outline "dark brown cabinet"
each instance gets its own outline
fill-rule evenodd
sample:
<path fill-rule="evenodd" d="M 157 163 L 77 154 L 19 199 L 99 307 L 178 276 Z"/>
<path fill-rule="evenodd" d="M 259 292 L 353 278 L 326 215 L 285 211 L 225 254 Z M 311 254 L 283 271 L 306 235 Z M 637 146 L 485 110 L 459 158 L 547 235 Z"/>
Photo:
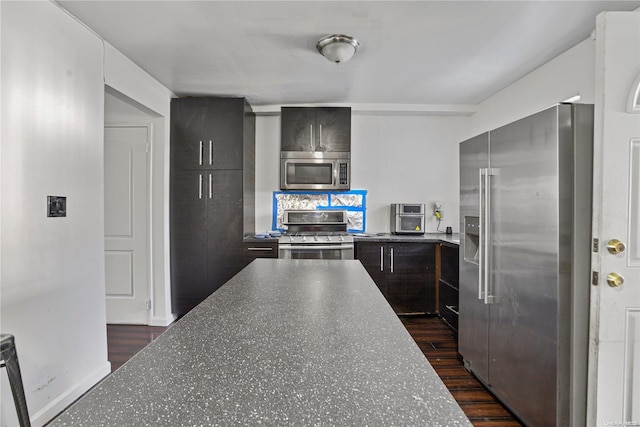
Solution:
<path fill-rule="evenodd" d="M 243 98 L 180 98 L 172 100 L 171 111 L 171 159 L 170 204 L 171 267 L 172 311 L 179 315 L 185 314 L 237 273 L 243 266 L 243 235 L 254 231 L 254 208 L 255 183 L 253 170 L 254 162 L 255 117 L 248 103 Z"/>
<path fill-rule="evenodd" d="M 258 258 L 278 258 L 278 241 L 261 241 L 259 242 L 244 242 L 243 247 L 243 259 L 245 267 L 254 260 Z"/>
<path fill-rule="evenodd" d="M 351 148 L 351 109 L 347 107 L 281 107 L 281 151 L 330 152 L 349 152 Z"/>
<path fill-rule="evenodd" d="M 440 243 L 440 277 L 438 285 L 438 310 L 439 314 L 454 330 L 458 330 L 458 292 L 459 274 L 459 246 L 454 244 Z"/>
<path fill-rule="evenodd" d="M 435 244 L 431 243 L 411 242 L 391 242 L 387 243 L 375 242 L 356 242 L 356 255 L 396 313 L 401 314 L 435 313 L 436 309 L 435 274 Z"/>

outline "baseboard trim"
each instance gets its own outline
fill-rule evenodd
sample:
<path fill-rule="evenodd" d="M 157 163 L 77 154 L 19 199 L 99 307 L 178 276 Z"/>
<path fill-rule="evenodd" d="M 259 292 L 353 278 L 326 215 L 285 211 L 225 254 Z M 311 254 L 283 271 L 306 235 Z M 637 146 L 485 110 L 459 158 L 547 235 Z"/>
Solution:
<path fill-rule="evenodd" d="M 31 423 L 33 427 L 41 427 L 57 416 L 80 397 L 98 383 L 104 378 L 111 373 L 111 362 L 107 362 L 87 377 L 82 382 L 77 383 L 59 396 L 39 411 L 31 416 Z"/>
<path fill-rule="evenodd" d="M 149 326 L 167 326 L 174 322 L 176 318 L 178 317 L 173 314 L 172 314 L 168 317 L 151 317 L 149 320 Z"/>

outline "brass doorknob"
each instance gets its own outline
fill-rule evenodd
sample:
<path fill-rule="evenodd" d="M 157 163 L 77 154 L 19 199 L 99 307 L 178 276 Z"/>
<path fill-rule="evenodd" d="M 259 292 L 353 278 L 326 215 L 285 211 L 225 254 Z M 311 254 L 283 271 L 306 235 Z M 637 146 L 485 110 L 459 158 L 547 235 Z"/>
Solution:
<path fill-rule="evenodd" d="M 607 242 L 607 249 L 610 253 L 615 254 L 619 254 L 624 252 L 626 248 L 625 244 L 622 242 L 616 239 L 612 239 Z"/>
<path fill-rule="evenodd" d="M 620 275 L 614 272 L 607 275 L 607 283 L 612 287 L 617 287 L 621 286 L 624 282 L 624 278 Z"/>

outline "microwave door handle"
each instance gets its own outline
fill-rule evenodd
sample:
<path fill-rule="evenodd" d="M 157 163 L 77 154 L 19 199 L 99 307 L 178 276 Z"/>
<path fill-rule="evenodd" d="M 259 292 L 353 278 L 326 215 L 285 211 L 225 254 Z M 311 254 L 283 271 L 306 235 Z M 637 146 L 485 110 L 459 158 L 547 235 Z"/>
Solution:
<path fill-rule="evenodd" d="M 322 125 L 319 125 L 319 148 L 321 152 L 322 150 Z"/>
<path fill-rule="evenodd" d="M 313 131 L 313 124 L 310 124 L 310 146 L 311 151 L 314 151 Z"/>

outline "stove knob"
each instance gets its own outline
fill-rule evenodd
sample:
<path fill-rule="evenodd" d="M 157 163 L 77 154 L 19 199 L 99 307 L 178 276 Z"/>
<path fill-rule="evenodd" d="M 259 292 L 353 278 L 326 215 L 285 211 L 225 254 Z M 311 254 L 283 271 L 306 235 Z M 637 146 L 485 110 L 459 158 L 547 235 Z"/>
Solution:
<path fill-rule="evenodd" d="M 344 237 L 343 236 L 339 236 L 339 240 L 342 241 L 344 241 Z"/>
<path fill-rule="evenodd" d="M 306 236 L 303 236 L 302 239 L 303 242 L 306 242 L 307 238 L 306 240 Z"/>
<path fill-rule="evenodd" d="M 327 241 L 331 241 L 331 236 L 327 236 L 326 239 Z"/>
<path fill-rule="evenodd" d="M 314 238 L 315 241 L 318 241 L 319 239 L 317 235 L 315 235 Z"/>
<path fill-rule="evenodd" d="M 289 241 L 292 242 L 294 241 L 294 237 L 293 236 L 289 236 Z"/>

